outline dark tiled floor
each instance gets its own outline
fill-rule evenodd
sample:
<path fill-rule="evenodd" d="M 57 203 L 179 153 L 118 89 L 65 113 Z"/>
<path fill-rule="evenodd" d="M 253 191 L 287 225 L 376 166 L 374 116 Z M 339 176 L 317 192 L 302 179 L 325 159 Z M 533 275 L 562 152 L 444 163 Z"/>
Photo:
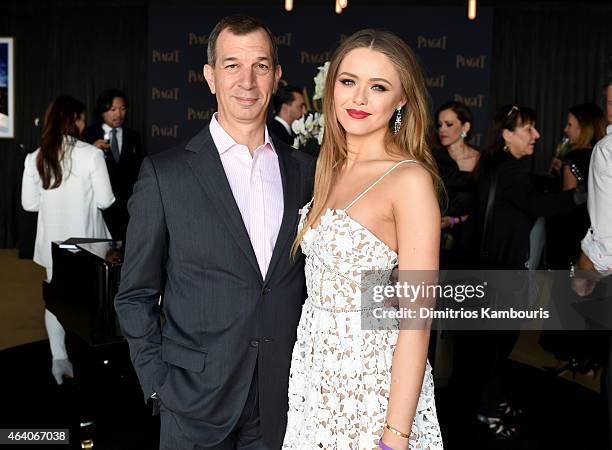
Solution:
<path fill-rule="evenodd" d="M 0 351 L 0 385 L 3 391 L 0 418 L 0 428 L 70 428 L 72 448 L 80 448 L 79 437 L 94 437 L 94 450 L 136 449 L 140 450 L 155 449 L 158 441 L 159 421 L 148 414 L 130 366 L 122 367 L 117 361 L 126 361 L 125 347 L 108 357 L 109 365 L 101 363 L 108 355 L 95 362 L 89 379 L 95 380 L 90 388 L 91 395 L 86 395 L 83 387 L 75 383 L 60 387 L 56 386 L 50 374 L 48 343 L 44 341 Z M 511 443 L 490 440 L 474 423 L 466 408 L 450 388 L 440 389 L 437 394 L 438 412 L 445 436 L 446 450 L 466 449 L 481 450 L 511 449 L 530 450 L 555 449 L 599 450 L 609 448 L 607 441 L 607 418 L 604 404 L 600 395 L 568 381 L 551 377 L 538 370 L 509 362 L 507 375 L 515 387 L 514 398 L 525 411 L 524 430 L 521 440 Z M 96 419 L 95 429 L 80 434 L 79 422 L 91 416 Z M 47 447 L 52 449 L 67 448 L 55 445 Z M 37 445 L 30 448 L 41 449 L 47 446 Z M 16 449 L 29 448 L 20 444 Z M 73 356 L 75 363 L 82 360 Z"/>

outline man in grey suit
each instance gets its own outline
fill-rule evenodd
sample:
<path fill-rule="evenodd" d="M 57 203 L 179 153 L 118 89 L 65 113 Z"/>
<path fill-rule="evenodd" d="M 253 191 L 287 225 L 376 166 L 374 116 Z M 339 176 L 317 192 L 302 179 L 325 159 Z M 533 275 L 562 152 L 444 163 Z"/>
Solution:
<path fill-rule="evenodd" d="M 315 160 L 270 137 L 265 126 L 268 104 L 281 76 L 275 43 L 267 26 L 247 16 L 230 16 L 221 20 L 210 33 L 204 74 L 212 93 L 216 95 L 218 111 L 204 129 L 185 145 L 146 158 L 129 204 L 130 218 L 120 287 L 114 304 L 145 396 L 161 409 L 160 449 L 280 449 L 286 425 L 289 366 L 305 291 L 302 254 L 291 260 L 290 249 L 296 234 L 298 211 L 311 197 Z M 157 306 L 161 294 L 161 312 Z"/>

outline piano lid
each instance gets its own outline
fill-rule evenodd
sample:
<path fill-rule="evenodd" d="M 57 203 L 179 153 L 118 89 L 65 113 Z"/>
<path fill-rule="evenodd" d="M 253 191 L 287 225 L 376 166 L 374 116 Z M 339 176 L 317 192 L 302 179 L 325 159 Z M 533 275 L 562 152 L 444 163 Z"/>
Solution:
<path fill-rule="evenodd" d="M 102 260 L 106 263 L 112 265 L 117 265 L 122 263 L 123 257 L 123 241 L 111 241 L 105 240 L 95 242 L 77 243 L 76 246 L 82 250 L 86 251 Z"/>

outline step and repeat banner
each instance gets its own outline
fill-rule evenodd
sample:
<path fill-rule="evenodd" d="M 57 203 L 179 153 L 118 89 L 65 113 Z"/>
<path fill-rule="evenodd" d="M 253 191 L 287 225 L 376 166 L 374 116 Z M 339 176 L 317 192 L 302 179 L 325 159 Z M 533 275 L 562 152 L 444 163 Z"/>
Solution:
<path fill-rule="evenodd" d="M 278 45 L 279 57 L 283 70 L 283 80 L 305 90 L 310 99 L 314 91 L 314 77 L 341 40 L 355 31 L 366 27 L 385 28 L 403 37 L 418 56 L 424 69 L 433 109 L 450 100 L 462 101 L 470 107 L 474 114 L 473 145 L 483 145 L 484 131 L 488 124 L 490 69 L 493 12 L 491 8 L 479 8 L 477 21 L 469 21 L 466 17 L 466 8 L 452 7 L 349 7 L 340 15 L 335 14 L 331 6 L 304 6 L 297 4 L 293 12 L 285 12 L 280 1 L 278 6 L 237 6 L 183 7 L 152 6 L 149 13 L 147 149 L 151 153 L 162 151 L 196 134 L 216 110 L 216 102 L 207 85 L 202 73 L 206 58 L 208 35 L 219 19 L 228 14 L 243 13 L 258 17 L 270 27 Z"/>

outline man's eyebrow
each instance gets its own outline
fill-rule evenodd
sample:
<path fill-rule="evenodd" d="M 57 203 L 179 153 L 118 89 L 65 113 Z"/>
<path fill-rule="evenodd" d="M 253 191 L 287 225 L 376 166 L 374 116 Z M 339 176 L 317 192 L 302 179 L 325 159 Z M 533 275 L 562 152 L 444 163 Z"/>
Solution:
<path fill-rule="evenodd" d="M 231 62 L 240 60 L 237 57 L 233 56 L 229 56 L 222 59 L 222 62 L 226 62 L 231 61 Z M 268 56 L 260 56 L 255 59 L 258 61 L 269 61 L 271 58 Z"/>

